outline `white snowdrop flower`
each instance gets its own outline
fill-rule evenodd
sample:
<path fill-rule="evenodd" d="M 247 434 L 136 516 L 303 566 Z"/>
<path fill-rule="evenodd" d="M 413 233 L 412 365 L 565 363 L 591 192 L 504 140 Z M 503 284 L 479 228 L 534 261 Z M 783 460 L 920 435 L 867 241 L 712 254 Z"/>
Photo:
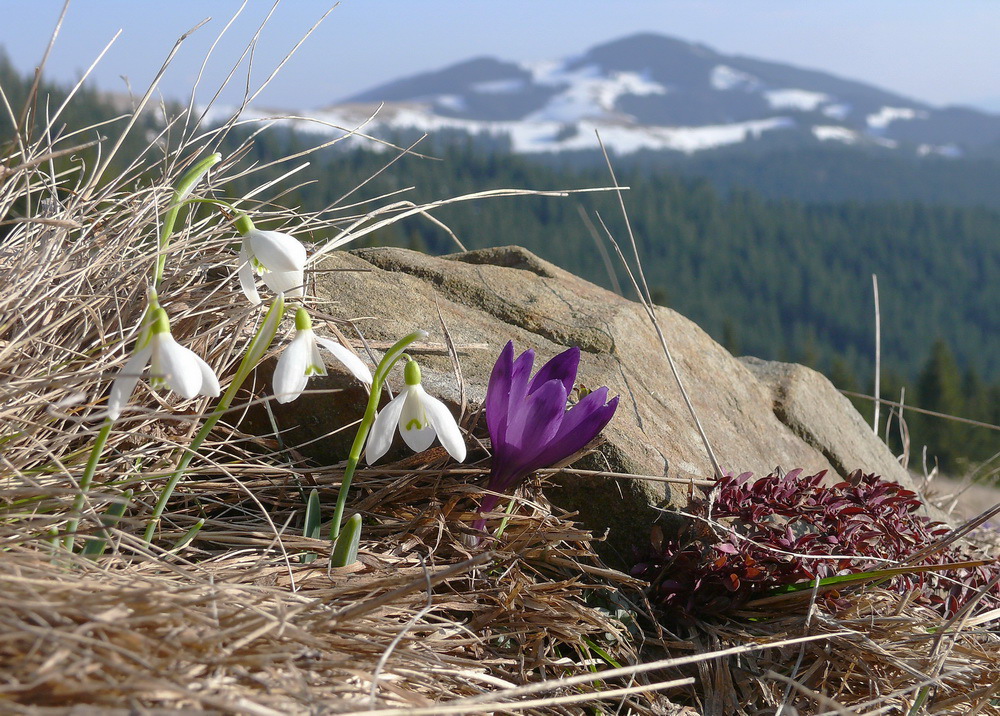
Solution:
<path fill-rule="evenodd" d="M 199 395 L 214 397 L 220 395 L 220 386 L 217 378 L 210 366 L 192 351 L 178 344 L 171 334 L 166 312 L 160 307 L 151 308 L 152 314 L 149 329 L 141 334 L 135 350 L 113 383 L 108 400 L 107 416 L 113 420 L 118 418 L 131 395 L 146 366 L 150 364 L 150 384 L 154 387 L 166 385 L 187 400 Z"/>
<path fill-rule="evenodd" d="M 304 270 L 306 258 L 306 249 L 296 238 L 282 232 L 258 230 L 244 214 L 236 220 L 237 229 L 243 237 L 239 256 L 241 264 L 238 274 L 242 290 L 252 304 L 257 306 L 261 301 L 255 282 L 255 275 L 260 275 L 265 284 L 273 291 L 291 297 L 303 296 Z"/>
<path fill-rule="evenodd" d="M 367 384 L 372 384 L 372 375 L 369 369 L 354 353 L 335 341 L 315 335 L 308 312 L 301 307 L 297 309 L 295 320 L 296 335 L 280 357 L 273 376 L 272 383 L 276 399 L 280 403 L 290 402 L 298 398 L 305 388 L 310 376 L 315 375 L 325 376 L 328 372 L 319 350 L 319 346 L 325 348 L 351 372 L 357 379 Z"/>
<path fill-rule="evenodd" d="M 457 423 L 445 405 L 439 400 L 427 394 L 422 386 L 419 365 L 410 359 L 404 368 L 405 387 L 377 416 L 368 437 L 366 452 L 367 463 L 371 466 L 389 450 L 397 426 L 404 441 L 414 452 L 422 452 L 430 447 L 436 435 L 451 456 L 459 462 L 465 461 L 466 447 Z"/>

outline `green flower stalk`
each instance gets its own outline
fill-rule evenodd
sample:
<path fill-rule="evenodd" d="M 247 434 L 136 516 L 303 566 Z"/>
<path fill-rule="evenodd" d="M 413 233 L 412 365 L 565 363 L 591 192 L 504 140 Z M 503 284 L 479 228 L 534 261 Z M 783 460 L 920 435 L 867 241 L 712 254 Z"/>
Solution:
<path fill-rule="evenodd" d="M 280 293 L 269 309 L 261 326 L 251 342 L 230 385 L 211 414 L 207 418 L 185 451 L 159 497 L 143 537 L 145 542 L 150 543 L 160 519 L 172 494 L 200 447 L 216 424 L 229 409 L 239 389 L 255 367 L 264 356 L 277 331 L 284 314 L 284 298 Z"/>
<path fill-rule="evenodd" d="M 126 490 L 117 501 L 111 503 L 100 519 L 103 529 L 99 531 L 97 537 L 91 537 L 83 546 L 81 553 L 82 555 L 94 558 L 101 556 L 105 551 L 110 534 L 108 530 L 116 526 L 124 514 L 130 503 L 134 490 Z"/>
<path fill-rule="evenodd" d="M 74 500 L 72 516 L 68 522 L 66 529 L 67 533 L 63 540 L 63 545 L 68 551 L 72 551 L 74 547 L 75 537 L 78 528 L 80 517 L 98 465 L 101 455 L 109 437 L 113 426 L 114 420 L 108 416 L 104 421 L 92 447 L 89 457 L 79 484 L 79 492 Z"/>
<path fill-rule="evenodd" d="M 418 330 L 406 336 L 393 345 L 378 364 L 374 374 L 368 404 L 350 451 L 331 526 L 330 538 L 334 543 L 331 565 L 336 567 L 350 565 L 356 558 L 358 542 L 360 538 L 360 516 L 354 515 L 350 522 L 350 529 L 342 530 L 343 515 L 350 486 L 367 439 L 376 419 L 382 388 L 389 373 L 397 361 L 404 356 L 405 349 L 415 341 L 425 338 L 428 334 L 424 331 Z"/>
<path fill-rule="evenodd" d="M 185 174 L 181 178 L 175 187 L 171 204 L 164 218 L 159 239 L 157 261 L 154 271 L 153 282 L 154 288 L 158 288 L 164 272 L 168 247 L 180 209 L 184 204 L 198 182 L 208 171 L 212 167 L 222 160 L 221 154 L 215 153 L 200 161 Z"/>
<path fill-rule="evenodd" d="M 146 309 L 141 320 L 142 327 L 136 346 L 136 352 L 124 368 L 133 370 L 145 368 L 145 360 L 140 366 L 136 360 L 137 354 L 150 347 L 154 327 L 159 317 L 156 311 L 160 310 L 156 290 L 162 278 L 166 262 L 167 249 L 174 229 L 179 211 L 198 182 L 212 166 L 221 161 L 221 154 L 214 153 L 199 162 L 181 177 L 174 189 L 171 205 L 164 218 L 159 237 L 157 259 Z M 106 418 L 96 438 L 79 484 L 79 493 L 74 500 L 72 517 L 67 524 L 67 534 L 63 541 L 65 548 L 72 551 L 81 513 L 101 456 L 123 403 L 119 404 L 120 398 L 116 396 L 115 387 L 125 393 L 126 383 L 119 382 L 125 377 L 130 380 L 128 370 L 124 370 L 113 386 Z M 211 390 L 211 381 L 215 380 L 213 372 L 211 380 L 199 364 L 202 377 L 196 395 L 204 388 Z M 172 357 L 181 356 L 180 360 L 190 368 L 190 361 L 168 346 L 166 352 L 168 364 Z M 151 350 L 147 360 L 152 357 L 153 351 L 159 348 L 159 357 L 153 361 L 158 362 L 164 354 L 161 344 Z M 130 384 L 133 390 L 137 379 Z M 161 319 L 166 322 L 166 316 L 164 312 Z M 169 323 L 165 332 L 169 335 Z M 153 372 L 155 378 L 156 368 L 154 364 Z M 193 382 L 189 380 L 183 387 Z"/>

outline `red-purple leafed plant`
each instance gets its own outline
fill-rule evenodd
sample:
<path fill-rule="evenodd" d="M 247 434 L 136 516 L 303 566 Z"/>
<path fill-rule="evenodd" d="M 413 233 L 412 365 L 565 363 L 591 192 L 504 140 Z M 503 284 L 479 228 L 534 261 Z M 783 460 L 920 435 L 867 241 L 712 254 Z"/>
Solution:
<path fill-rule="evenodd" d="M 567 401 L 573 390 L 580 359 L 580 348 L 573 347 L 549 360 L 534 376 L 530 377 L 535 352 L 527 350 L 515 359 L 513 343 L 509 341 L 502 351 L 491 374 L 485 401 L 485 415 L 493 453 L 488 489 L 492 492 L 483 498 L 479 511 L 484 514 L 495 508 L 502 494 L 508 493 L 534 471 L 557 463 L 579 451 L 595 438 L 611 419 L 617 407 L 619 397 L 607 401 L 608 387 L 602 387 L 589 393 L 567 410 Z M 487 521 L 481 516 L 472 526 L 482 531 Z"/>
<path fill-rule="evenodd" d="M 668 536 L 656 529 L 652 546 L 633 569 L 633 574 L 649 580 L 651 599 L 675 620 L 723 614 L 781 586 L 895 566 L 949 532 L 948 526 L 915 513 L 922 505 L 916 494 L 876 475 L 855 471 L 846 481 L 828 487 L 822 484 L 824 473 L 805 477 L 796 469 L 783 476 L 775 474 L 754 481 L 751 474 L 724 477 L 717 482 L 710 517 L 732 527 L 717 537 L 704 521 L 694 520 L 688 533 Z M 881 586 L 903 592 L 914 590 L 918 602 L 938 608 L 944 615 L 952 615 L 1000 571 L 996 563 L 940 573 L 916 572 L 895 576 Z M 978 558 L 957 548 L 946 548 L 918 561 L 922 565 L 955 563 Z M 1000 607 L 1000 587 L 995 586 L 977 607 L 977 611 Z M 691 510 L 696 517 L 708 517 L 708 500 L 692 503 Z"/>

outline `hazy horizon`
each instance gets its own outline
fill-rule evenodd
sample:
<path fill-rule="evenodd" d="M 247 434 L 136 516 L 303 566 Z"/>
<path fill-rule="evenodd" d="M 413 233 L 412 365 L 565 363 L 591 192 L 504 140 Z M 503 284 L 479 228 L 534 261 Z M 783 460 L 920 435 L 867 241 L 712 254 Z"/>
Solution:
<path fill-rule="evenodd" d="M 485 55 L 518 62 L 557 58 L 580 53 L 595 45 L 640 32 L 653 32 L 708 46 L 724 54 L 740 54 L 818 70 L 871 84 L 934 105 L 960 104 L 1000 112 L 1000 83 L 994 70 L 1000 63 L 1000 44 L 995 41 L 995 28 L 1000 26 L 1000 4 L 977 0 L 945 4 L 923 0 L 885 0 L 877 4 L 846 0 L 834 4 L 767 0 L 751 3 L 717 0 L 631 0 L 607 11 L 607 4 L 593 0 L 547 0 L 544 4 L 513 0 L 502 3 L 450 3 L 439 0 L 346 0 L 334 9 L 259 98 L 256 104 L 284 108 L 317 108 L 389 81 Z M 187 98 L 213 43 L 243 3 L 230 0 L 208 3 L 180 0 L 167 4 L 114 0 L 79 0 L 72 2 L 46 68 L 49 79 L 68 83 L 81 75 L 121 27 L 122 33 L 90 76 L 93 84 L 102 90 L 143 92 L 179 37 L 214 11 L 216 16 L 183 43 L 159 87 L 169 98 Z M 43 54 L 62 7 L 61 2 L 8 3 L 2 3 L 6 21 L 0 31 L 0 44 L 21 72 L 31 71 Z M 255 53 L 253 83 L 256 87 L 333 3 L 311 0 L 279 3 L 264 28 Z M 250 2 L 215 47 L 202 81 L 199 98 L 208 98 L 228 73 L 272 6 Z M 245 59 L 222 101 L 237 101 L 247 80 Z"/>

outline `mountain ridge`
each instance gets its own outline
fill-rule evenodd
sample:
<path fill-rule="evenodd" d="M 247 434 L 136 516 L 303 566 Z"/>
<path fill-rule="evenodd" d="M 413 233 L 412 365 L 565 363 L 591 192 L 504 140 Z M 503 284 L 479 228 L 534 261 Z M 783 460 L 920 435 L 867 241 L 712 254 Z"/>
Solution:
<path fill-rule="evenodd" d="M 598 44 L 575 56 L 525 63 L 480 55 L 439 69 L 399 78 L 350 96 L 321 110 L 322 118 L 346 127 L 378 112 L 370 126 L 383 131 L 448 129 L 509 138 L 513 152 L 554 152 L 597 148 L 592 131 L 597 128 L 609 147 L 623 154 L 647 149 L 689 153 L 760 140 L 802 145 L 839 144 L 951 157 L 1000 152 L 1000 116 L 961 106 L 939 107 L 854 79 L 765 59 L 721 53 L 708 46 L 653 33 L 640 33 Z"/>

